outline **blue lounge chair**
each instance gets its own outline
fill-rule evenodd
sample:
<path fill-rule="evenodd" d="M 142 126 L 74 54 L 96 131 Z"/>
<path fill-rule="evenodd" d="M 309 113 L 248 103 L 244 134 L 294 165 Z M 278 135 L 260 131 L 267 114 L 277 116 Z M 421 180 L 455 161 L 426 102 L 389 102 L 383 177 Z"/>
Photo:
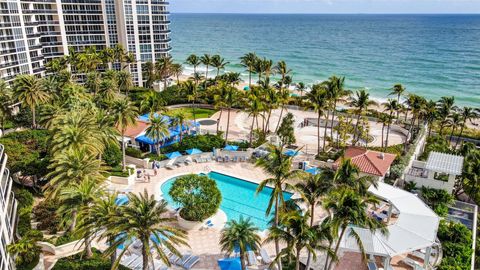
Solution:
<path fill-rule="evenodd" d="M 188 270 L 192 268 L 195 264 L 199 262 L 200 258 L 197 256 L 193 256 L 189 258 L 182 266 L 184 268 Z"/>

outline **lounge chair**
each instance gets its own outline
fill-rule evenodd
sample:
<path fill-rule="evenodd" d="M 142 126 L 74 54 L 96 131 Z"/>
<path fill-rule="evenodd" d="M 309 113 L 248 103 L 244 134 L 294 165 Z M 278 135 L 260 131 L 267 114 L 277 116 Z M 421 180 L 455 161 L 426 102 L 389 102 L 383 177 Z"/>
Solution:
<path fill-rule="evenodd" d="M 210 156 L 208 156 L 205 158 L 206 162 L 211 162 L 212 161 L 212 157 Z"/>
<path fill-rule="evenodd" d="M 187 157 L 184 162 L 186 165 L 189 165 L 193 163 L 192 158 L 191 157 Z"/>
<path fill-rule="evenodd" d="M 269 264 L 273 262 L 273 261 L 266 250 L 263 248 L 261 248 L 260 251 L 260 253 L 262 260 L 265 264 Z"/>
<path fill-rule="evenodd" d="M 233 162 L 237 162 L 238 160 L 238 156 L 234 156 L 232 160 Z"/>
<path fill-rule="evenodd" d="M 197 158 L 199 157 L 193 159 L 193 161 L 197 163 L 200 163 L 201 159 L 202 158 Z"/>
<path fill-rule="evenodd" d="M 368 270 L 378 270 L 378 268 L 375 262 L 371 261 L 367 262 L 367 264 Z"/>
<path fill-rule="evenodd" d="M 245 162 L 246 161 L 246 157 L 242 156 L 241 158 L 240 156 L 240 162 Z"/>
<path fill-rule="evenodd" d="M 222 157 L 217 157 L 216 161 L 219 162 L 223 162 L 224 161 Z"/>
<path fill-rule="evenodd" d="M 194 265 L 200 261 L 200 258 L 197 256 L 193 256 L 189 258 L 182 266 L 184 268 L 188 270 L 192 268 Z"/>
<path fill-rule="evenodd" d="M 252 266 L 257 264 L 257 261 L 255 253 L 252 251 L 247 251 L 247 259 L 248 265 Z"/>
<path fill-rule="evenodd" d="M 192 256 L 191 254 L 186 254 L 181 257 L 183 258 L 181 258 L 175 262 L 175 265 L 179 266 L 183 266 Z"/>
<path fill-rule="evenodd" d="M 229 156 L 225 156 L 224 159 L 225 162 L 229 162 L 230 160 Z"/>
<path fill-rule="evenodd" d="M 178 256 L 172 253 L 168 258 L 168 260 L 171 264 L 175 264 L 181 259 Z"/>
<path fill-rule="evenodd" d="M 173 160 L 169 160 L 169 161 L 165 166 L 165 168 L 170 169 L 174 169 L 174 167 L 173 167 L 175 163 L 175 159 L 171 159 Z"/>

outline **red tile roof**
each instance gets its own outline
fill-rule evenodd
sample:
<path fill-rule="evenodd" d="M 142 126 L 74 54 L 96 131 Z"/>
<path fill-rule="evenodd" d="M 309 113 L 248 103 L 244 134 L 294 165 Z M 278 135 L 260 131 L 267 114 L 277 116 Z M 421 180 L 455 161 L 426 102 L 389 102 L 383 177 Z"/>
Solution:
<path fill-rule="evenodd" d="M 342 159 L 346 159 L 350 158 L 355 165 L 358 166 L 361 172 L 373 175 L 381 176 L 385 176 L 396 156 L 397 155 L 392 154 L 369 150 L 357 147 L 350 147 L 345 150 L 344 157 L 339 158 L 335 161 L 335 165 L 339 165 Z"/>
<path fill-rule="evenodd" d="M 132 125 L 128 126 L 125 132 L 125 137 L 135 138 L 145 131 L 149 125 L 148 123 L 143 121 L 137 120 L 135 125 Z"/>

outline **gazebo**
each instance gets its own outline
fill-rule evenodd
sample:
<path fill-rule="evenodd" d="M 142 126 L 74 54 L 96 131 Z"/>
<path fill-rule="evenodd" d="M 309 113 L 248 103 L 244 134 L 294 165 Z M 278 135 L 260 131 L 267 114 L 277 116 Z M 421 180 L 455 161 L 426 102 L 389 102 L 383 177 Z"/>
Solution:
<path fill-rule="evenodd" d="M 378 231 L 371 231 L 367 229 L 352 226 L 349 230 L 354 230 L 359 236 L 364 247 L 365 252 L 369 255 L 379 256 L 383 258 L 384 269 L 392 269 L 390 263 L 392 257 L 402 255 L 424 250 L 424 266 L 428 266 L 429 264 L 432 247 L 437 245 L 436 239 L 440 218 L 420 199 L 415 195 L 411 193 L 379 181 L 377 188 L 371 186 L 368 191 L 373 195 L 389 203 L 390 207 L 388 215 L 389 220 L 394 207 L 398 212 L 398 216 L 396 220 L 387 225 L 389 232 L 385 235 Z M 358 251 L 360 250 L 355 239 L 347 233 L 341 244 L 341 248 L 347 251 Z"/>

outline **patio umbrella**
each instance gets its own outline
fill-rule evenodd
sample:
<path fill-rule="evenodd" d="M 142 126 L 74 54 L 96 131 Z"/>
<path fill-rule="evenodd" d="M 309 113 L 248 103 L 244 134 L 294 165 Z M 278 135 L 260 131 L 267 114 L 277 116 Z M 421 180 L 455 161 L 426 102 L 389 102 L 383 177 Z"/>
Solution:
<path fill-rule="evenodd" d="M 313 175 L 317 175 L 320 171 L 318 168 L 314 167 L 307 169 L 304 171 Z"/>
<path fill-rule="evenodd" d="M 172 159 L 182 156 L 180 152 L 176 151 L 174 152 L 173 152 L 165 154 L 165 155 L 168 159 Z"/>
<path fill-rule="evenodd" d="M 246 86 L 242 89 L 245 91 L 249 91 L 250 89 L 250 87 L 248 86 Z"/>
<path fill-rule="evenodd" d="M 186 150 L 186 153 L 190 155 L 199 154 L 203 153 L 202 151 L 196 148 L 194 148 Z"/>
<path fill-rule="evenodd" d="M 127 203 L 128 203 L 129 200 L 127 195 L 123 194 L 119 194 L 115 200 L 115 204 L 119 206 L 123 205 Z"/>
<path fill-rule="evenodd" d="M 241 265 L 240 258 L 236 257 L 238 258 L 233 258 L 219 259 L 217 262 L 221 270 L 241 270 Z"/>
<path fill-rule="evenodd" d="M 285 155 L 292 157 L 292 156 L 296 156 L 301 152 L 297 151 L 296 151 L 292 149 L 288 149 L 288 150 L 284 152 L 284 156 Z"/>
<path fill-rule="evenodd" d="M 226 148 L 225 146 L 224 150 L 229 151 L 237 151 L 239 147 L 235 145 L 226 145 Z"/>

